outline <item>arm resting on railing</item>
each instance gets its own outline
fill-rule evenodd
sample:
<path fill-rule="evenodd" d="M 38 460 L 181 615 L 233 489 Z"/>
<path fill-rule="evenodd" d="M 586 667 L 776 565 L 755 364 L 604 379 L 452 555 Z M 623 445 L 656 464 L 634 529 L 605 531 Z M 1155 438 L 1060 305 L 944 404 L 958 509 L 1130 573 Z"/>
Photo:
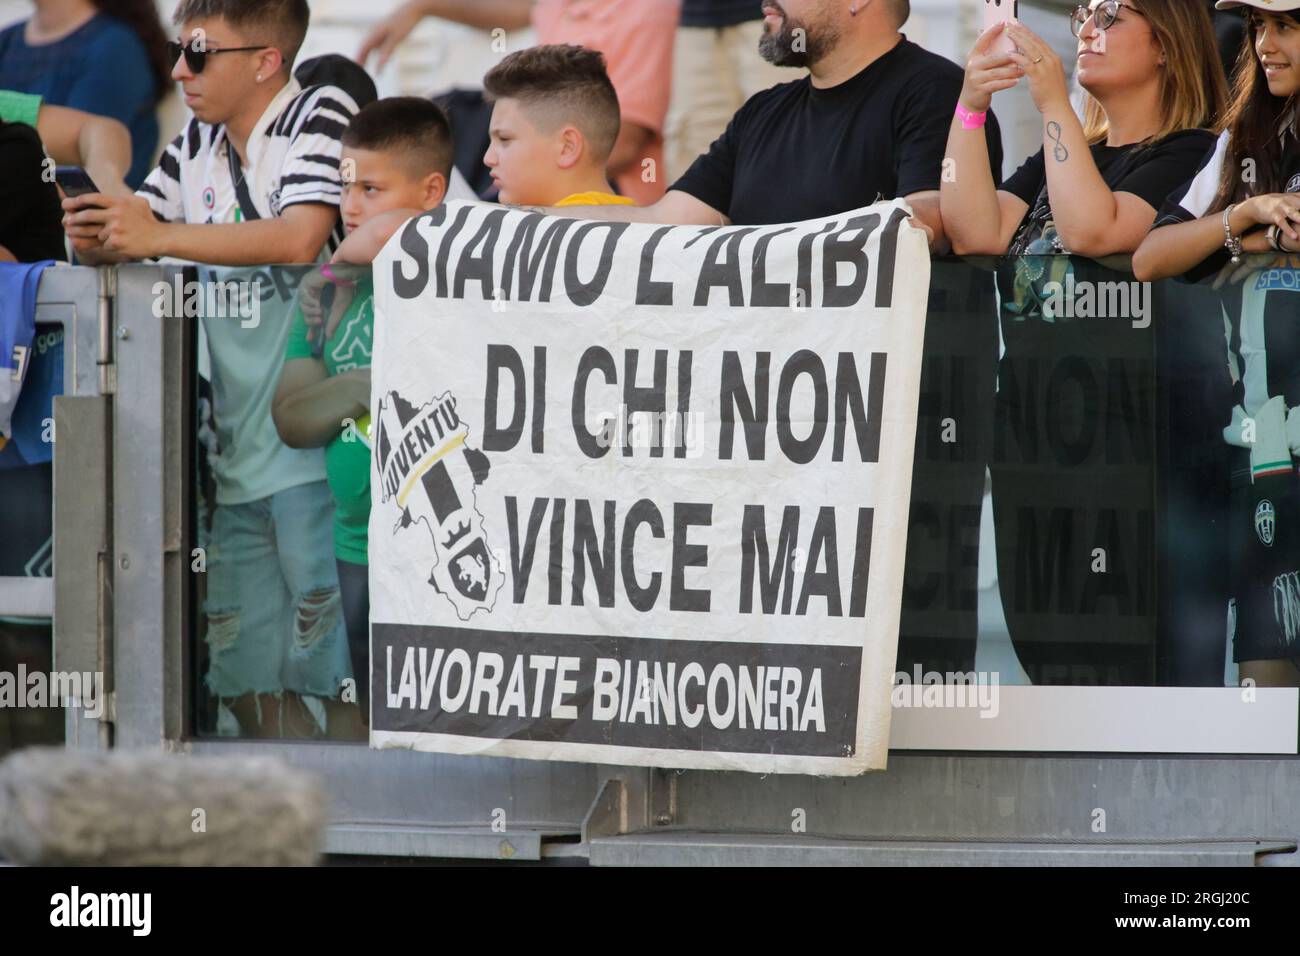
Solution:
<path fill-rule="evenodd" d="M 297 358 L 286 361 L 272 404 L 272 416 L 282 441 L 291 448 L 323 447 L 342 431 L 346 420 L 356 421 L 367 413 L 370 397 L 370 368 L 365 367 L 329 376 L 322 360 L 313 358 Z"/>

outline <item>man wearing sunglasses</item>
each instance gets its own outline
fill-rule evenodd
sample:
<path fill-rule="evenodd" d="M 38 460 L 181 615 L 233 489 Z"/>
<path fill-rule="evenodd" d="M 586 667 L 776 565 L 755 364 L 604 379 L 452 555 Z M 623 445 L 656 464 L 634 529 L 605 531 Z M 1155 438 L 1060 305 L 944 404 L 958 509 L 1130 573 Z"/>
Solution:
<path fill-rule="evenodd" d="M 210 351 L 218 454 L 210 458 L 217 489 L 207 552 L 205 608 L 209 690 L 231 711 L 245 736 L 305 736 L 320 732 L 301 701 L 317 697 L 331 714 L 350 671 L 332 543 L 332 506 L 321 449 L 289 449 L 278 437 L 269 410 L 289 332 L 298 274 L 255 266 L 312 263 L 341 241 L 341 136 L 359 109 L 354 99 L 335 85 L 301 87 L 290 68 L 306 34 L 310 14 L 306 0 L 182 0 L 174 17 L 181 30 L 173 71 L 193 115 L 134 198 L 92 194 L 65 201 L 65 228 L 82 260 L 93 263 L 164 257 L 235 268 L 199 268 L 201 281 L 251 289 L 252 320 L 204 314 L 201 325 Z"/>
<path fill-rule="evenodd" d="M 175 64 L 173 71 L 193 116 L 185 130 L 167 147 L 158 166 L 133 199 L 91 194 L 65 201 L 65 228 L 81 261 L 96 264 L 163 256 L 222 265 L 314 262 L 338 229 L 340 135 L 358 108 L 352 98 L 334 86 L 303 90 L 291 76 L 292 63 L 305 35 L 309 12 L 304 0 L 183 0 L 175 13 L 182 37 L 170 45 Z"/>

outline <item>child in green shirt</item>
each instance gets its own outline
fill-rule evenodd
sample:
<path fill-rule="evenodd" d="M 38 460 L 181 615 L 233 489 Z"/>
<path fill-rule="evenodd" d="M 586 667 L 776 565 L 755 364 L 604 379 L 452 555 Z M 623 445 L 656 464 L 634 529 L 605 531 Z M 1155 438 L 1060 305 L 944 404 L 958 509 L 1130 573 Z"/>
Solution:
<path fill-rule="evenodd" d="M 327 265 L 303 281 L 298 309 L 286 349 L 284 367 L 271 409 L 280 438 L 292 448 L 325 447 L 327 480 L 335 501 L 334 540 L 342 600 L 361 714 L 368 719 L 369 683 L 369 618 L 367 541 L 370 501 L 369 399 L 374 310 L 373 285 L 367 268 L 362 274 Z M 452 168 L 452 136 L 445 114 L 429 100 L 411 97 L 381 99 L 360 110 L 343 135 L 340 167 L 343 175 L 342 216 L 348 234 L 384 213 L 410 218 L 443 202 Z M 329 285 L 335 290 L 328 316 L 321 313 L 322 290 Z"/>

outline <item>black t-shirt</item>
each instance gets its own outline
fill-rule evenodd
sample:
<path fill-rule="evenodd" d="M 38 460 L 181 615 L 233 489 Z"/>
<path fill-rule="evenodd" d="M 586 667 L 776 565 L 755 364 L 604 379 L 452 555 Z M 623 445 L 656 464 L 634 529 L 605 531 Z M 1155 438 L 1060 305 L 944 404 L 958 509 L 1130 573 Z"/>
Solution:
<path fill-rule="evenodd" d="M 21 262 L 36 262 L 49 259 L 65 260 L 64 234 L 61 223 L 62 211 L 56 185 L 43 177 L 45 155 L 36 131 L 27 125 L 0 123 L 0 243 Z"/>
<path fill-rule="evenodd" d="M 724 132 L 671 188 L 689 194 L 726 215 L 736 224 L 771 224 L 820 218 L 915 193 L 939 188 L 949 129 L 964 77 L 961 67 L 904 39 L 891 50 L 846 82 L 827 89 L 814 88 L 808 76 L 753 95 L 735 115 Z M 990 113 L 985 132 L 995 181 L 1001 180 L 1002 151 L 997 121 Z"/>
<path fill-rule="evenodd" d="M 730 26 L 762 18 L 761 0 L 683 0 L 680 24 L 685 27 L 701 27 L 716 28 Z"/>
<path fill-rule="evenodd" d="M 1091 147 L 1091 154 L 1103 179 L 1112 191 L 1131 193 L 1151 205 L 1154 210 L 1160 211 L 1167 197 L 1187 181 L 1214 146 L 1215 136 L 1207 130 L 1192 129 L 1174 133 L 1149 146 L 1130 145 L 1115 147 L 1098 144 Z M 1010 255 L 1024 255 L 1031 244 L 1043 237 L 1045 229 L 1050 239 L 1055 233 L 1044 161 L 1044 151 L 1040 151 L 1026 161 L 1000 188 L 1022 199 L 1029 207 L 1009 247 Z M 1063 251 L 1057 241 L 1055 251 Z"/>

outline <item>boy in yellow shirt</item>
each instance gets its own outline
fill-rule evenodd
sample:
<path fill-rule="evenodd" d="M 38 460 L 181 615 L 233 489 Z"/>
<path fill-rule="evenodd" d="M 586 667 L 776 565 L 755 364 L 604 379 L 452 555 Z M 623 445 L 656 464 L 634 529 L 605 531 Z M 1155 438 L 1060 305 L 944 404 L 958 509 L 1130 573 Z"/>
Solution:
<path fill-rule="evenodd" d="M 490 145 L 483 159 L 499 189 L 499 202 L 511 206 L 635 205 L 632 199 L 614 194 L 605 170 L 621 125 L 619 105 L 601 53 L 577 45 L 544 45 L 518 51 L 505 57 L 483 77 L 485 94 L 494 105 L 490 126 Z M 425 209 L 401 209 L 379 215 L 349 235 L 336 252 L 334 262 L 368 266 L 399 227 Z"/>
<path fill-rule="evenodd" d="M 550 45 L 521 50 L 502 59 L 484 78 L 484 92 L 494 106 L 489 128 L 491 143 L 483 159 L 500 191 L 500 203 L 521 206 L 553 206 L 633 204 L 631 199 L 613 194 L 605 168 L 620 130 L 620 108 L 601 53 L 574 45 Z"/>

